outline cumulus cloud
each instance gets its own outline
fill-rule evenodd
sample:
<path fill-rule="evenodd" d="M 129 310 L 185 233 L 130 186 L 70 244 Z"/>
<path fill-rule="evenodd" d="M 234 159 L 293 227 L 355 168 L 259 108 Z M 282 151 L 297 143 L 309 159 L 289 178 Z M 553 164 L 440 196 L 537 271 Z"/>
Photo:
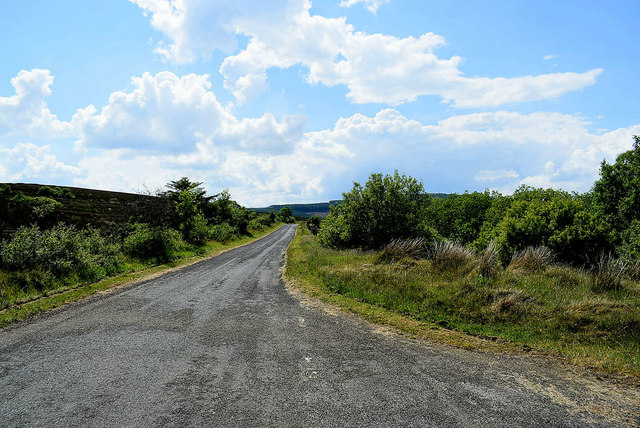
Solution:
<path fill-rule="evenodd" d="M 0 146 L 0 181 L 9 181 L 32 180 L 42 179 L 49 180 L 53 177 L 63 177 L 67 178 L 79 175 L 82 171 L 77 167 L 72 165 L 68 165 L 58 160 L 55 154 L 53 154 L 50 145 L 40 146 L 30 143 L 20 143 L 11 148 L 8 148 Z"/>
<path fill-rule="evenodd" d="M 230 53 L 237 47 L 236 42 L 239 35 L 249 37 L 249 43 L 245 49 L 226 58 L 220 69 L 225 79 L 225 85 L 241 104 L 265 88 L 268 70 L 272 68 L 284 69 L 300 64 L 308 69 L 307 81 L 311 84 L 344 85 L 348 88 L 347 96 L 353 103 L 383 103 L 395 105 L 416 100 L 420 96 L 437 96 L 459 108 L 496 107 L 506 104 L 549 99 L 593 84 L 602 69 L 594 69 L 584 73 L 569 72 L 510 78 L 466 77 L 460 69 L 461 57 L 439 58 L 433 51 L 446 43 L 444 37 L 431 33 L 403 38 L 380 34 L 369 34 L 356 30 L 342 18 L 329 18 L 310 14 L 311 2 L 307 0 L 288 0 L 275 4 L 249 0 L 230 2 L 204 2 L 200 0 L 131 0 L 151 16 L 151 24 L 169 38 L 169 46 L 159 46 L 158 52 L 167 59 L 180 63 L 192 61 L 199 57 L 207 58 L 215 48 Z M 374 11 L 381 2 L 377 0 L 346 0 L 341 4 L 347 6 L 362 2 Z"/>
<path fill-rule="evenodd" d="M 54 79 L 49 70 L 41 69 L 21 70 L 17 76 L 11 79 L 11 84 L 15 89 L 15 95 L 7 97 L 0 97 L 0 135 L 7 136 L 30 136 L 35 135 L 63 137 L 69 133 L 69 127 L 67 123 L 58 120 L 57 116 L 51 113 L 45 100 L 51 93 L 50 87 Z"/>
<path fill-rule="evenodd" d="M 108 103 L 99 113 L 94 105 L 78 110 L 72 120 L 73 127 L 80 136 L 78 147 L 131 148 L 168 152 L 192 152 L 198 143 L 205 143 L 211 146 L 224 146 L 237 147 L 247 150 L 271 154 L 290 152 L 295 141 L 300 139 L 306 122 L 303 116 L 286 116 L 279 123 L 270 112 L 258 118 L 246 118 L 239 120 L 227 109 L 221 105 L 212 91 L 208 76 L 191 74 L 180 77 L 170 72 L 162 72 L 155 75 L 148 73 L 131 79 L 132 90 L 113 92 Z"/>

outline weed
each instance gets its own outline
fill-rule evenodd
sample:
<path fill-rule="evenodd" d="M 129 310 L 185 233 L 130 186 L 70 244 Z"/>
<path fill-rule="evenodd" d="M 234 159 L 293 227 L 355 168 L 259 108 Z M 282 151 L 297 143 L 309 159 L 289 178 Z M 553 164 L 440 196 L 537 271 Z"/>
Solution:
<path fill-rule="evenodd" d="M 480 276 L 487 279 L 496 277 L 500 269 L 500 264 L 497 251 L 493 242 L 487 247 L 483 253 L 478 260 L 478 270 Z"/>
<path fill-rule="evenodd" d="M 537 273 L 544 272 L 552 262 L 553 258 L 552 252 L 546 247 L 538 246 L 540 247 L 528 247 L 521 251 L 515 253 L 508 267 L 509 270 L 521 273 Z"/>
<path fill-rule="evenodd" d="M 432 267 L 439 272 L 448 272 L 452 273 L 457 271 L 464 267 L 467 267 L 476 260 L 476 257 L 472 251 L 458 243 L 452 242 L 440 242 L 435 244 L 431 253 Z"/>
<path fill-rule="evenodd" d="M 426 240 L 422 238 L 416 238 L 407 240 L 395 239 L 385 246 L 381 252 L 376 256 L 375 263 L 391 263 L 407 259 L 419 259 L 427 254 L 427 249 Z"/>
<path fill-rule="evenodd" d="M 619 290 L 622 285 L 622 280 L 627 269 L 625 264 L 622 260 L 616 259 L 612 253 L 601 253 L 600 257 L 595 265 L 593 269 L 593 282 L 592 286 L 595 291 L 612 291 Z"/>

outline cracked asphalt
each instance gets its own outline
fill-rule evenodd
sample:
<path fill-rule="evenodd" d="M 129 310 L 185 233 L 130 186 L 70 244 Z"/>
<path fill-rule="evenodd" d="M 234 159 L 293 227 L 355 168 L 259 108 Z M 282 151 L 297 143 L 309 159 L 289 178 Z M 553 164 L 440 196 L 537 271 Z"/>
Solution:
<path fill-rule="evenodd" d="M 285 251 L 296 230 L 290 224 L 260 240 L 185 268 L 104 296 L 97 296 L 0 332 L 0 426 L 88 427 L 93 426 L 277 426 L 361 427 L 366 426 L 467 427 L 515 427 L 638 426 L 638 390 L 575 374 L 550 364 L 523 357 L 484 354 L 410 340 L 397 335 L 381 334 L 368 324 L 351 316 L 328 313 L 289 294 L 280 276 Z"/>

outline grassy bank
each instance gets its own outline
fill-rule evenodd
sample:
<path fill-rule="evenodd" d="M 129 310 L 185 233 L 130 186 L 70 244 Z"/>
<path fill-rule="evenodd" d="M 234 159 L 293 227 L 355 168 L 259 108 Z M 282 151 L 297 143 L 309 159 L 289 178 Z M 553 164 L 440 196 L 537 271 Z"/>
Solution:
<path fill-rule="evenodd" d="M 414 336 L 433 339 L 466 348 L 521 352 L 536 352 L 558 356 L 573 363 L 611 374 L 624 374 L 640 377 L 640 282 L 625 280 L 612 291 L 600 291 L 594 284 L 594 277 L 589 273 L 556 264 L 534 272 L 517 269 L 500 270 L 489 276 L 480 276 L 477 265 L 463 264 L 454 269 L 444 268 L 430 260 L 383 261 L 378 253 L 349 250 L 332 250 L 320 246 L 316 238 L 304 227 L 300 227 L 288 251 L 286 277 L 293 286 L 328 303 L 334 304 L 374 322 L 390 325 Z"/>
<path fill-rule="evenodd" d="M 83 283 L 78 277 L 72 276 L 57 281 L 55 286 L 42 291 L 33 288 L 12 290 L 12 292 L 4 295 L 2 304 L 4 309 L 0 310 L 0 328 L 6 326 L 42 312 L 50 310 L 84 298 L 98 292 L 108 292 L 108 290 L 146 280 L 171 270 L 186 266 L 214 256 L 226 251 L 246 244 L 265 236 L 281 227 L 282 223 L 277 224 L 257 230 L 250 230 L 250 234 L 238 237 L 225 243 L 210 241 L 199 247 L 188 247 L 180 251 L 173 262 L 162 264 L 148 264 L 132 259 L 127 259 L 120 269 L 120 273 L 100 281 L 92 283 Z M 10 274 L 0 271 L 0 283 Z"/>

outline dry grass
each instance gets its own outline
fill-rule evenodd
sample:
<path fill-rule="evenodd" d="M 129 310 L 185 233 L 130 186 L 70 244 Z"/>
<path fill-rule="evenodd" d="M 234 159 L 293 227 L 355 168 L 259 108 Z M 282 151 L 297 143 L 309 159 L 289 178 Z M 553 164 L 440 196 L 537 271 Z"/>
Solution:
<path fill-rule="evenodd" d="M 547 247 L 528 247 L 527 248 L 514 254 L 510 263 L 507 269 L 517 273 L 543 273 L 553 261 L 553 254 Z"/>
<path fill-rule="evenodd" d="M 458 272 L 463 268 L 471 266 L 476 260 L 476 256 L 472 251 L 458 243 L 452 242 L 441 242 L 435 244 L 431 254 L 432 268 L 437 271 L 453 273 Z"/>
<path fill-rule="evenodd" d="M 477 263 L 479 275 L 485 278 L 495 278 L 500 270 L 500 264 L 497 251 L 493 242 L 485 249 L 483 254 L 479 258 Z"/>
<path fill-rule="evenodd" d="M 391 263 L 407 259 L 418 259 L 427 255 L 427 243 L 425 239 L 421 238 L 415 238 L 406 240 L 396 239 L 392 240 L 389 244 L 385 246 L 381 252 L 377 256 L 375 260 L 376 263 Z"/>
<path fill-rule="evenodd" d="M 627 271 L 626 263 L 621 260 L 615 258 L 612 253 L 602 253 L 593 269 L 593 289 L 596 291 L 612 291 L 619 290 L 622 285 L 622 281 Z"/>

